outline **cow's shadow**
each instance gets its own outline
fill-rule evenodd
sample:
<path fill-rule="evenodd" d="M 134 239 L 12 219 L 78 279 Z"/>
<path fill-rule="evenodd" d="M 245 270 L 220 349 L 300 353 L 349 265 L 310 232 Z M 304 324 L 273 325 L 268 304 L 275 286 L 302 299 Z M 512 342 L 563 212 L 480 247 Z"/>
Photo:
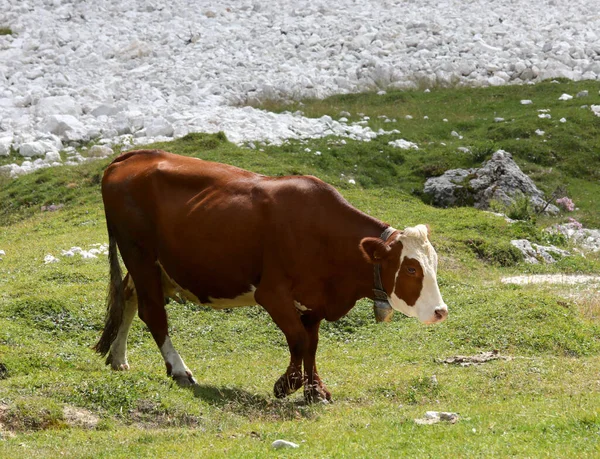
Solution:
<path fill-rule="evenodd" d="M 234 387 L 219 387 L 211 385 L 197 384 L 191 388 L 195 397 L 199 398 L 209 404 L 237 414 L 251 418 L 260 417 L 265 417 L 274 418 L 282 420 L 288 420 L 304 418 L 312 418 L 315 413 L 311 406 L 306 404 L 303 397 L 295 398 L 278 399 L 273 396 L 264 396 L 256 394 Z"/>

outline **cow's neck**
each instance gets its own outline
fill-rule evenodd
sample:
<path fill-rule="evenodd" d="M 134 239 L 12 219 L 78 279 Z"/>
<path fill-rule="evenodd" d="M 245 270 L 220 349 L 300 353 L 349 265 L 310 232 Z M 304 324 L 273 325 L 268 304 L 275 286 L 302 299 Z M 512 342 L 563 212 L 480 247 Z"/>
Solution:
<path fill-rule="evenodd" d="M 332 292 L 338 301 L 342 301 L 343 310 L 340 316 L 346 314 L 359 299 L 366 298 L 374 299 L 374 266 L 365 260 L 359 248 L 360 241 L 366 237 L 380 237 L 388 225 L 365 214 L 360 213 L 358 224 L 352 225 L 347 225 L 345 230 L 341 232 L 336 249 L 339 268 L 343 273 L 341 282 L 335 282 L 332 286 L 338 291 Z"/>

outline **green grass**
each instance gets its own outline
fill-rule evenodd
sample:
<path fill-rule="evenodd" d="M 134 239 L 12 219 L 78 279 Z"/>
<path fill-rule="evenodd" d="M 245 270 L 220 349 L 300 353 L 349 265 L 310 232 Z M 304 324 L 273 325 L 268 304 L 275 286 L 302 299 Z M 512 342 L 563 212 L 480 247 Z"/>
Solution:
<path fill-rule="evenodd" d="M 13 33 L 13 31 L 8 27 L 0 27 L 0 35 L 12 35 Z"/>
<path fill-rule="evenodd" d="M 541 243 L 569 244 L 542 231 L 546 225 L 573 215 L 592 226 L 599 221 L 597 169 L 593 167 L 598 146 L 598 122 L 588 110 L 578 108 L 582 100 L 558 101 L 558 95 L 589 88 L 587 103 L 598 103 L 598 83 L 564 83 L 532 86 L 339 96 L 322 101 L 303 101 L 302 111 L 311 116 L 365 113 L 372 128 L 401 129 L 400 137 L 419 143 L 420 151 L 397 151 L 386 144 L 397 136 L 383 136 L 367 144 L 334 138 L 260 146 L 264 151 L 236 147 L 221 134 L 192 134 L 174 142 L 154 145 L 174 152 L 225 162 L 267 174 L 310 173 L 336 185 L 353 205 L 397 227 L 429 222 L 440 259 L 439 285 L 451 312 L 448 321 L 430 328 L 396 314 L 391 324 L 374 324 L 370 301 L 361 301 L 344 319 L 322 325 L 318 356 L 320 372 L 335 399 L 332 405 L 305 406 L 300 392 L 285 400 L 274 399 L 271 388 L 289 360 L 285 338 L 260 307 L 215 311 L 191 304 L 168 304 L 173 341 L 200 383 L 194 390 L 180 389 L 166 377 L 160 353 L 140 320 L 136 319 L 129 338 L 130 372 L 111 372 L 90 348 L 102 330 L 108 268 L 105 257 L 87 260 L 61 257 L 60 252 L 75 245 L 85 249 L 107 240 L 98 182 L 108 160 L 72 167 L 54 168 L 0 183 L 0 249 L 7 251 L 0 263 L 0 449 L 0 457 L 249 457 L 598 457 L 600 428 L 600 311 L 597 292 L 584 287 L 504 285 L 499 278 L 520 273 L 599 273 L 599 255 L 565 257 L 553 265 L 526 265 L 510 244 L 511 239 L 524 238 Z M 547 192 L 562 184 L 580 209 L 576 213 L 509 224 L 500 217 L 470 208 L 436 209 L 422 202 L 419 191 L 426 177 L 448 168 L 473 166 L 488 158 L 497 147 L 507 149 Z M 511 358 L 468 368 L 436 363 L 441 358 L 493 350 Z M 458 423 L 421 426 L 413 422 L 429 410 L 459 412 Z M 551 108 L 553 123 L 564 115 L 571 123 L 568 130 L 537 118 L 536 108 Z M 269 446 L 278 437 L 301 444 L 297 450 L 275 451 Z M 74 422 L 64 407 L 95 419 L 91 428 Z M 40 212 L 41 205 L 65 203 L 58 212 Z M 547 131 L 546 141 L 526 133 L 539 127 Z M 45 265 L 42 259 L 49 253 L 61 258 L 59 263 Z M 473 146 L 473 155 L 456 153 L 457 146 Z M 519 105 L 519 99 L 534 99 L 535 107 Z M 492 122 L 495 115 L 511 120 L 504 125 Z M 464 135 L 463 142 L 449 136 L 452 129 Z M 396 123 L 382 123 L 381 114 L 397 119 Z M 539 155 L 543 164 L 536 164 L 529 154 Z"/>

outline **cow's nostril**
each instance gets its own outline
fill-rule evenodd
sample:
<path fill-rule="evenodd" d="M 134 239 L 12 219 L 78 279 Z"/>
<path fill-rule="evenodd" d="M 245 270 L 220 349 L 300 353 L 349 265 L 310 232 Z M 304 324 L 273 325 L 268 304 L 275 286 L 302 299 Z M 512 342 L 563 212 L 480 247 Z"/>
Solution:
<path fill-rule="evenodd" d="M 446 308 L 439 308 L 434 311 L 437 320 L 440 321 L 444 320 L 448 316 L 448 312 Z"/>

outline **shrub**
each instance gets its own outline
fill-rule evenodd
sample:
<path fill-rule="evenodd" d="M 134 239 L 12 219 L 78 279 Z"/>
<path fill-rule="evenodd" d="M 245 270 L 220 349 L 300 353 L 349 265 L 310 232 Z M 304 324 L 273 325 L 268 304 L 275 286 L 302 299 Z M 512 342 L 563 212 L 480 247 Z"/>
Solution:
<path fill-rule="evenodd" d="M 481 259 L 491 264 L 501 266 L 513 266 L 522 261 L 523 257 L 522 253 L 515 247 L 511 244 L 506 242 L 492 242 L 481 239 L 473 239 L 466 242 L 467 246 Z"/>

